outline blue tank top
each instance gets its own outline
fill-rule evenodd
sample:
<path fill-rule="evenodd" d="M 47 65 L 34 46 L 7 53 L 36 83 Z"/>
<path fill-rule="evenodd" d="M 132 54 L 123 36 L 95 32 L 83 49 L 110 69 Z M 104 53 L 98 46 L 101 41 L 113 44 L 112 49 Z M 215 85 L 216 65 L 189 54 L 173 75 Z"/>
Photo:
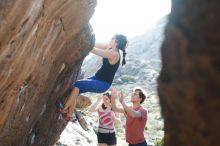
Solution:
<path fill-rule="evenodd" d="M 95 76 L 99 79 L 103 80 L 111 84 L 112 84 L 115 74 L 119 66 L 120 62 L 120 57 L 118 61 L 118 62 L 114 64 L 110 64 L 108 60 L 108 58 L 103 58 L 102 62 L 103 62 L 101 67 L 95 74 Z"/>

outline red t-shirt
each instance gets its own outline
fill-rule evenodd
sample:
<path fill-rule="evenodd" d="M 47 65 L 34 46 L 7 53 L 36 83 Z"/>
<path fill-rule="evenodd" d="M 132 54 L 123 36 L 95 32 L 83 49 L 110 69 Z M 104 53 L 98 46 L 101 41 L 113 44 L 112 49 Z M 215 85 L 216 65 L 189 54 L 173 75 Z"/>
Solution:
<path fill-rule="evenodd" d="M 141 115 L 141 117 L 137 118 L 135 118 L 131 117 L 128 113 L 126 116 L 126 141 L 130 144 L 136 144 L 141 143 L 145 141 L 144 134 L 144 130 L 147 120 L 147 110 L 145 109 L 141 106 L 137 108 L 133 108 L 134 110 L 139 111 L 140 111 Z"/>

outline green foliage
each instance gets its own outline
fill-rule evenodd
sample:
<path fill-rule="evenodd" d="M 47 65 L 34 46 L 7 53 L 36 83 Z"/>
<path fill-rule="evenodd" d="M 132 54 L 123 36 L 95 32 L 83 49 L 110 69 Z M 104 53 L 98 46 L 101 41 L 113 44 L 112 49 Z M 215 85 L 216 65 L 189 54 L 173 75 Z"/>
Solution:
<path fill-rule="evenodd" d="M 148 130 L 148 127 L 146 125 L 145 130 Z"/>
<path fill-rule="evenodd" d="M 155 146 L 163 146 L 164 144 L 164 138 L 156 141 L 155 142 Z"/>
<path fill-rule="evenodd" d="M 122 82 L 128 83 L 129 82 L 136 82 L 135 77 L 128 75 L 123 75 L 121 78 Z"/>

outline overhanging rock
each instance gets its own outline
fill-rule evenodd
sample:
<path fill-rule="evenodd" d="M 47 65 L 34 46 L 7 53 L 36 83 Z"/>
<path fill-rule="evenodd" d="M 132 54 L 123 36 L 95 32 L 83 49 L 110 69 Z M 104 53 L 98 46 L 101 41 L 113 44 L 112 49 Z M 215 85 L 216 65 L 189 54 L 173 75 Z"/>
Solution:
<path fill-rule="evenodd" d="M 0 3 L 0 145 L 3 146 L 46 145 L 53 145 L 56 141 L 67 123 L 60 118 L 56 112 L 55 101 L 58 96 L 64 96 L 71 83 L 76 80 L 79 75 L 82 61 L 94 45 L 94 38 L 89 27 L 89 20 L 93 14 L 96 4 L 95 0 L 15 0 L 1 0 Z"/>

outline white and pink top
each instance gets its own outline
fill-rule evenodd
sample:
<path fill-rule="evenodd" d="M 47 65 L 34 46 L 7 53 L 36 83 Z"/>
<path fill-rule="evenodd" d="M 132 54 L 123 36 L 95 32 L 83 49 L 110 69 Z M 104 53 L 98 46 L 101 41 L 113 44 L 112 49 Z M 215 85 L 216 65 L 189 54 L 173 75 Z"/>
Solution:
<path fill-rule="evenodd" d="M 98 109 L 99 121 L 99 127 L 98 132 L 103 133 L 111 133 L 115 132 L 114 122 L 115 120 L 114 112 L 112 112 L 111 108 L 107 108 L 104 110 L 101 108 Z"/>

